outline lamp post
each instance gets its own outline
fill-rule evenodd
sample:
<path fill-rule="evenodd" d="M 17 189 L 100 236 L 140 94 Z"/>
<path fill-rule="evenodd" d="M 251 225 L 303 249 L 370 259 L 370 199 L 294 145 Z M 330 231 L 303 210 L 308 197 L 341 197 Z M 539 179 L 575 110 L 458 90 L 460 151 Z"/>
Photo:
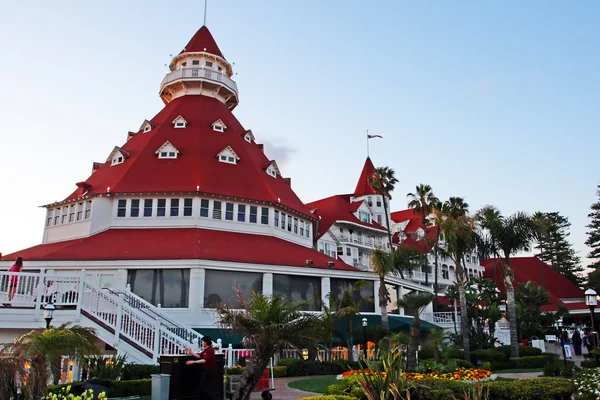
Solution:
<path fill-rule="evenodd" d="M 565 346 L 567 343 L 566 338 L 563 331 L 563 319 L 562 317 L 557 320 L 557 328 L 558 326 L 560 336 L 559 339 L 562 350 L 564 362 L 565 368 L 567 364 L 566 357 Z"/>
<path fill-rule="evenodd" d="M 592 333 L 594 340 L 593 345 L 596 349 L 598 344 L 597 339 L 595 331 L 595 318 L 594 311 L 597 304 L 597 295 L 596 291 L 590 288 L 585 291 L 585 301 L 590 310 L 591 316 L 591 323 Z M 596 355 L 596 364 L 598 367 L 599 363 L 598 356 Z"/>
<path fill-rule="evenodd" d="M 364 358 L 367 359 L 367 318 L 363 318 L 362 320 L 363 332 L 363 350 Z"/>
<path fill-rule="evenodd" d="M 55 309 L 55 307 L 53 303 L 47 303 L 44 307 L 44 318 L 46 321 L 46 329 L 49 329 L 50 327 L 51 320 L 53 319 L 53 313 Z"/>

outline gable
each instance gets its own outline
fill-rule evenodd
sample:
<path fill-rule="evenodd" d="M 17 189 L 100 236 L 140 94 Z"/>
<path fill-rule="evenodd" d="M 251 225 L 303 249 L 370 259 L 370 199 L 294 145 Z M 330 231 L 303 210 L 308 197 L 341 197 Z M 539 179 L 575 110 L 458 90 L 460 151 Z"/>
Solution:
<path fill-rule="evenodd" d="M 218 120 L 212 123 L 211 126 L 212 127 L 214 131 L 220 132 L 224 132 L 227 128 L 227 127 L 221 119 L 218 119 Z"/>
<path fill-rule="evenodd" d="M 107 162 L 110 162 L 111 166 L 117 165 L 123 163 L 125 159 L 129 157 L 129 153 L 126 151 L 117 146 L 114 147 L 114 148 L 107 159 Z"/>
<path fill-rule="evenodd" d="M 187 121 L 180 115 L 179 114 L 172 122 L 173 126 L 176 128 L 185 128 L 187 125 Z"/>
<path fill-rule="evenodd" d="M 281 175 L 280 171 L 275 160 L 271 160 L 266 163 L 265 168 L 267 174 L 271 176 L 276 178 L 278 176 L 276 175 Z"/>
<path fill-rule="evenodd" d="M 163 145 L 156 150 L 155 154 L 157 154 L 159 159 L 160 158 L 177 158 L 177 157 L 180 153 L 176 147 L 169 141 L 167 140 Z"/>
<path fill-rule="evenodd" d="M 155 125 L 151 122 L 147 120 L 144 120 L 144 121 L 140 127 L 139 131 L 143 133 L 149 132 L 154 126 Z"/>
<path fill-rule="evenodd" d="M 220 152 L 216 155 L 217 159 L 221 162 L 236 164 L 240 159 L 239 157 L 232 148 L 231 146 L 228 146 L 225 148 Z"/>
<path fill-rule="evenodd" d="M 244 139 L 248 142 L 250 143 L 255 142 L 255 138 L 251 130 L 247 130 L 244 134 Z"/>

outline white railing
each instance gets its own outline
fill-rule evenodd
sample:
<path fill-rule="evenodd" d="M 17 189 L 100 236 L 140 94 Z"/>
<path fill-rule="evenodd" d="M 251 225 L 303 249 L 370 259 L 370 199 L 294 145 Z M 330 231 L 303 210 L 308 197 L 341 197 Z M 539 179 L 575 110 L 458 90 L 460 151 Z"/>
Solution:
<path fill-rule="evenodd" d="M 375 242 L 372 238 L 351 234 L 342 234 L 338 236 L 338 240 L 342 243 L 349 243 L 362 245 L 367 247 L 374 248 L 375 246 Z"/>
<path fill-rule="evenodd" d="M 135 309 L 141 310 L 152 318 L 161 318 L 165 326 L 171 333 L 185 341 L 193 343 L 197 346 L 200 342 L 203 335 L 200 334 L 184 324 L 172 318 L 159 306 L 155 306 L 131 291 L 131 287 L 128 283 L 126 290 L 109 290 L 112 292 L 122 297 L 126 304 Z"/>
<path fill-rule="evenodd" d="M 13 306 L 24 307 L 39 308 L 45 304 L 51 302 L 58 306 L 77 306 L 78 304 L 81 281 L 81 275 L 54 274 L 48 274 L 43 270 L 39 273 L 15 272 L 0 272 L 0 302 L 5 303 L 9 303 Z M 11 291 L 11 287 L 14 287 L 14 293 L 12 299 L 8 299 Z"/>
<path fill-rule="evenodd" d="M 501 344 L 505 345 L 510 344 L 510 331 L 506 331 L 498 329 L 497 328 L 494 332 L 494 336 Z"/>
<path fill-rule="evenodd" d="M 237 95 L 238 93 L 237 83 L 234 81 L 225 74 L 206 68 L 182 68 L 169 73 L 165 77 L 161 83 L 161 88 L 165 85 L 179 79 L 194 80 L 206 80 L 221 83 L 232 91 Z"/>
<path fill-rule="evenodd" d="M 421 319 L 430 322 L 437 324 L 454 324 L 454 312 L 434 312 L 432 313 L 421 313 Z"/>
<path fill-rule="evenodd" d="M 235 367 L 238 363 L 240 357 L 244 357 L 249 358 L 254 354 L 254 349 L 234 349 L 230 343 L 228 348 L 224 349 L 224 359 L 225 357 L 227 367 L 230 368 Z"/>

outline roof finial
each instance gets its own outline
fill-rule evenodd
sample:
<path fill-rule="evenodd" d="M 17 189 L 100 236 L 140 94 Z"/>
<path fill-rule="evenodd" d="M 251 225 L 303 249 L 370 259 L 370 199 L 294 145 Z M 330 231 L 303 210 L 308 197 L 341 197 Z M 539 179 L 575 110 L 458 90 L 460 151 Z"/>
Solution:
<path fill-rule="evenodd" d="M 207 8 L 207 1 L 209 0 L 205 0 L 204 16 L 204 21 L 203 25 L 206 26 L 206 22 Z"/>

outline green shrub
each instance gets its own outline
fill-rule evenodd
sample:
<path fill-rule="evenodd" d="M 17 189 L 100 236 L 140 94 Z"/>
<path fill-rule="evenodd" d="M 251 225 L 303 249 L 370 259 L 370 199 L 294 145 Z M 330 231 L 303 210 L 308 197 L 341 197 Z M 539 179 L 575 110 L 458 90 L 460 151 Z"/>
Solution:
<path fill-rule="evenodd" d="M 151 379 L 140 379 L 142 380 L 118 381 L 113 381 L 107 393 L 108 397 L 123 397 L 128 396 L 139 395 L 144 396 L 151 395 Z"/>
<path fill-rule="evenodd" d="M 474 366 L 473 365 L 470 361 L 458 358 L 451 358 L 453 359 L 448 359 L 447 362 L 448 364 L 453 363 L 459 368 L 471 368 Z"/>
<path fill-rule="evenodd" d="M 594 359 L 587 359 L 581 361 L 580 366 L 583 368 L 596 368 L 596 360 Z"/>
<path fill-rule="evenodd" d="M 542 351 L 537 348 L 529 346 L 519 346 L 519 357 L 537 356 L 542 355 Z M 501 352 L 505 354 L 507 358 L 511 357 L 511 345 L 504 345 L 494 348 L 495 351 Z"/>
<path fill-rule="evenodd" d="M 287 366 L 287 377 L 321 375 L 337 375 L 352 369 L 356 369 L 360 368 L 357 362 L 350 363 L 344 360 L 326 361 L 318 361 L 295 359 L 281 359 L 277 366 Z"/>
<path fill-rule="evenodd" d="M 419 350 L 418 355 L 419 359 L 433 359 L 434 357 L 433 345 L 429 343 L 421 346 L 421 350 Z"/>
<path fill-rule="evenodd" d="M 454 347 L 453 347 L 448 350 L 448 354 L 450 358 L 455 359 L 465 359 L 464 351 L 458 348 Z"/>
<path fill-rule="evenodd" d="M 285 366 L 273 366 L 275 367 L 269 367 L 270 370 L 272 368 L 274 378 L 279 378 L 288 376 L 287 375 L 287 367 Z"/>
<path fill-rule="evenodd" d="M 278 366 L 286 366 L 286 367 L 293 363 L 300 361 L 302 361 L 302 360 L 294 358 L 282 358 L 278 360 L 277 365 Z"/>
<path fill-rule="evenodd" d="M 318 396 L 314 396 L 301 398 L 298 400 L 356 400 L 357 398 L 353 396 L 345 395 L 320 395 Z"/>
<path fill-rule="evenodd" d="M 227 376 L 234 375 L 241 375 L 243 372 L 245 368 L 244 367 L 236 366 L 237 367 L 230 368 L 226 368 L 225 373 Z"/>
<path fill-rule="evenodd" d="M 493 363 L 496 362 L 506 362 L 508 358 L 504 353 L 497 351 L 493 349 L 488 349 L 484 350 L 476 350 L 471 353 L 471 360 L 474 365 L 478 365 L 478 361 L 483 362 L 488 361 Z"/>
<path fill-rule="evenodd" d="M 150 379 L 152 374 L 156 374 L 160 373 L 160 369 L 158 365 L 135 364 L 126 364 L 122 371 L 121 380 L 127 380 Z"/>
<path fill-rule="evenodd" d="M 492 371 L 510 369 L 514 369 L 515 365 L 514 361 L 510 360 L 506 360 L 508 361 L 500 362 L 492 362 L 491 365 L 491 369 Z"/>
<path fill-rule="evenodd" d="M 62 388 L 65 388 L 69 386 L 72 386 L 83 383 L 81 382 L 72 382 L 70 383 L 54 385 L 49 385 L 47 391 L 48 389 L 48 394 L 58 394 L 61 392 Z"/>
<path fill-rule="evenodd" d="M 548 364 L 554 363 L 554 359 L 543 355 L 539 355 L 537 356 L 516 357 L 510 359 L 514 364 L 516 369 L 539 368 L 544 368 Z"/>
<path fill-rule="evenodd" d="M 360 400 L 367 400 L 366 396 L 363 392 L 358 383 L 356 375 L 343 379 L 337 384 L 330 385 L 327 390 L 325 394 L 332 395 L 349 395 L 354 397 Z"/>

